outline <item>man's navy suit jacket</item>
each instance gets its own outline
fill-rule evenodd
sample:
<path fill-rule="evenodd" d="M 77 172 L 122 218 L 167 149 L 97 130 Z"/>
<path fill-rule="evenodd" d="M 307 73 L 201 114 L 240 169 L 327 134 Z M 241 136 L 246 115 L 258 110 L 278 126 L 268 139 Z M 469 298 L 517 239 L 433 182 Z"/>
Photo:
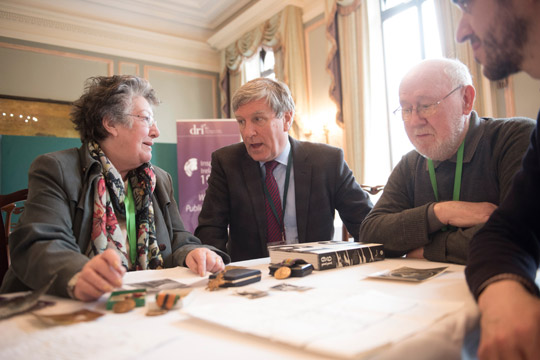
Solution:
<path fill-rule="evenodd" d="M 233 261 L 265 257 L 269 256 L 267 248 L 267 231 L 263 182 L 259 162 L 251 159 L 243 142 L 218 149 L 212 155 L 212 168 L 204 201 L 195 235 L 205 244 L 209 244 L 229 253 Z M 344 159 L 343 151 L 338 148 L 323 144 L 298 141 L 289 137 L 293 159 L 298 242 L 308 242 L 332 240 L 334 232 L 334 215 L 336 209 L 349 232 L 358 240 L 360 223 L 373 207 L 369 197 L 360 187 Z"/>

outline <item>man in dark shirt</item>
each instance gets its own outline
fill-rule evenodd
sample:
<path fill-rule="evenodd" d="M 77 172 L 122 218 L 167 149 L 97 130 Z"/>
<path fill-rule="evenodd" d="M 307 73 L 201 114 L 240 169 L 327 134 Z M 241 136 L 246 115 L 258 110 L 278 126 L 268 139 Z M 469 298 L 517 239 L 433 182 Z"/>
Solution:
<path fill-rule="evenodd" d="M 522 158 L 528 146 L 531 132 L 535 121 L 525 118 L 498 119 L 480 117 L 472 108 L 475 98 L 475 91 L 468 68 L 456 59 L 431 59 L 422 61 L 409 70 L 401 82 L 399 91 L 400 107 L 395 113 L 402 118 L 406 132 L 415 149 L 406 154 L 393 170 L 385 186 L 383 194 L 361 226 L 361 240 L 384 244 L 386 256 L 403 256 L 425 258 L 429 260 L 466 264 L 470 241 L 509 192 L 513 176 L 520 167 Z"/>
<path fill-rule="evenodd" d="M 479 231 L 470 244 L 469 262 L 465 272 L 470 288 L 477 300 L 481 314 L 481 331 L 478 355 L 480 359 L 538 359 L 540 352 L 540 301 L 535 279 L 540 260 L 540 134 L 537 126 L 534 130 L 529 148 L 524 158 L 521 170 L 516 174 L 512 188 L 507 198 L 493 214 L 483 229 Z M 521 70 L 540 80 L 540 1 L 524 0 L 453 0 L 464 12 L 457 31 L 457 39 L 461 42 L 470 41 L 475 57 L 483 66 L 484 75 L 493 80 L 502 79 Z"/>

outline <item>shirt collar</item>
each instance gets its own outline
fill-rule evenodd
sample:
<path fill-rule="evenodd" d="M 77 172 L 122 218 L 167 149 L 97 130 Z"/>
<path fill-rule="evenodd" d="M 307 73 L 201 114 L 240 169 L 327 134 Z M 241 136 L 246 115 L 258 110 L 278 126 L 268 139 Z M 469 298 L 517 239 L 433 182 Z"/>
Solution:
<path fill-rule="evenodd" d="M 480 141 L 483 137 L 485 128 L 486 127 L 481 124 L 485 124 L 485 118 L 480 118 L 476 112 L 473 110 L 470 119 L 470 124 L 468 133 L 466 136 L 465 143 L 464 162 L 466 163 L 471 161 L 474 154 Z M 456 157 L 453 157 L 453 161 L 456 161 Z"/>

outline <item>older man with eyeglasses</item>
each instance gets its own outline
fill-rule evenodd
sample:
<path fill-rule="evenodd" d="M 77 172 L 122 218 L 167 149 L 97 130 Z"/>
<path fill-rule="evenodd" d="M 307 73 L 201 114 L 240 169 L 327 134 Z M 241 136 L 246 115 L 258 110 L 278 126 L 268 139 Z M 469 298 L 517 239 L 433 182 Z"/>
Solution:
<path fill-rule="evenodd" d="M 520 166 L 522 157 L 527 148 L 535 121 L 525 118 L 499 119 L 481 118 L 472 110 L 475 97 L 475 91 L 469 71 L 466 66 L 457 60 L 447 59 L 424 60 L 412 68 L 402 80 L 399 90 L 400 107 L 393 113 L 403 120 L 406 132 L 415 149 L 404 156 L 392 172 L 381 197 L 362 225 L 360 231 L 361 241 L 384 243 L 387 256 L 406 256 L 437 261 L 465 264 L 467 260 L 469 241 L 488 219 L 509 191 L 513 176 Z"/>

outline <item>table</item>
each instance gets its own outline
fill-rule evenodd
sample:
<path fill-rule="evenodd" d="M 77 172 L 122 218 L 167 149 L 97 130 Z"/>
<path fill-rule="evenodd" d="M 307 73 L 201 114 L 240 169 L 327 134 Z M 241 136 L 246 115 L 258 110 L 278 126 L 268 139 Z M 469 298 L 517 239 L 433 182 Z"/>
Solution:
<path fill-rule="evenodd" d="M 252 301 L 234 294 L 235 289 L 227 289 L 211 292 L 205 290 L 205 282 L 185 268 L 170 269 L 127 273 L 124 283 L 131 283 L 161 278 L 173 278 L 179 281 L 193 284 L 194 289 L 183 305 L 184 309 L 171 311 L 164 315 L 156 317 L 146 317 L 144 308 L 138 308 L 126 314 L 115 314 L 105 310 L 106 295 L 92 304 L 46 296 L 45 299 L 54 300 L 57 304 L 47 310 L 61 313 L 83 307 L 107 313 L 93 322 L 62 326 L 47 326 L 30 313 L 0 321 L 0 359 L 51 358 L 57 359 L 90 358 L 122 359 L 135 356 L 147 356 L 151 358 L 178 357 L 200 359 L 327 359 L 332 357 L 328 354 L 305 350 L 300 347 L 233 330 L 186 314 L 188 310 L 210 305 L 212 309 L 221 309 L 225 312 L 240 301 Z M 373 292 L 394 298 L 396 306 L 406 301 L 431 302 L 459 302 L 459 309 L 428 325 L 421 331 L 382 348 L 371 355 L 373 359 L 460 359 L 464 336 L 478 324 L 479 313 L 476 305 L 468 290 L 464 277 L 464 266 L 409 259 L 392 259 L 338 269 L 315 272 L 307 277 L 277 280 L 268 275 L 269 258 L 234 263 L 235 265 L 261 269 L 263 274 L 261 282 L 248 286 L 263 289 L 282 282 L 316 288 L 299 294 L 307 301 L 310 295 L 324 290 L 329 293 L 366 294 Z M 371 279 L 366 276 L 379 271 L 402 266 L 425 268 L 448 266 L 448 271 L 432 279 L 419 283 L 412 283 Z M 147 297 L 148 306 L 153 300 L 153 295 Z M 343 338 L 352 335 L 343 332 Z"/>

